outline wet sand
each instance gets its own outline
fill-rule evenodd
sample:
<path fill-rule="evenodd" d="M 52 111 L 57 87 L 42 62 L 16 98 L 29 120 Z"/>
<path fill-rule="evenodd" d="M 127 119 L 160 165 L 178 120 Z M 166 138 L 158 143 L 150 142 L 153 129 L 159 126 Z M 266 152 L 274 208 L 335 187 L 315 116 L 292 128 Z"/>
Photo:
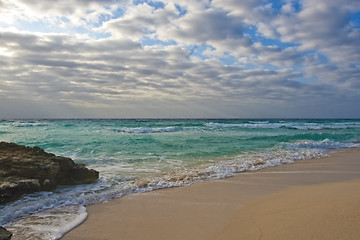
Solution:
<path fill-rule="evenodd" d="M 159 190 L 146 193 L 135 194 L 101 204 L 92 205 L 87 207 L 88 217 L 85 222 L 64 236 L 63 240 L 122 240 L 167 240 L 238 239 L 250 240 L 255 239 L 293 239 L 310 239 L 319 240 L 342 239 L 351 240 L 360 239 L 360 149 L 355 148 L 337 151 L 324 158 L 298 161 L 293 164 L 288 164 L 255 172 L 241 173 L 231 178 L 214 181 L 203 182 L 184 187 Z"/>

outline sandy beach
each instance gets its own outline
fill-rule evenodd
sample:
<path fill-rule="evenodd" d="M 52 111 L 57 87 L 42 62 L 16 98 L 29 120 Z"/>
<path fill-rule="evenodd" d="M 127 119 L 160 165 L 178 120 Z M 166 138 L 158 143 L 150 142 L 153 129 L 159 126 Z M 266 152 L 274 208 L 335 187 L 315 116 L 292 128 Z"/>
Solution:
<path fill-rule="evenodd" d="M 360 239 L 360 149 L 355 148 L 329 153 L 330 157 L 298 161 L 293 164 L 288 164 L 255 172 L 241 173 L 232 178 L 198 183 L 185 187 L 166 189 L 130 195 L 101 204 L 92 205 L 87 207 L 88 217 L 85 222 L 64 236 L 63 240 L 108 240 L 112 239 L 137 240 L 165 240 L 239 239 L 251 240 L 256 239 L 301 239 L 328 240 L 332 239 L 345 240 Z"/>

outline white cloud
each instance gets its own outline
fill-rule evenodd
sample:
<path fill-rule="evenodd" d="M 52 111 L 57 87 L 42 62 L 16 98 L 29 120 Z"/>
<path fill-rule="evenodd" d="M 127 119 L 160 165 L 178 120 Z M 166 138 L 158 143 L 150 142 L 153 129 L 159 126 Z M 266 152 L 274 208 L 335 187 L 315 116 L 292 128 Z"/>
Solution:
<path fill-rule="evenodd" d="M 16 109 L 21 109 L 18 104 L 26 100 L 46 110 L 38 114 L 53 116 L 75 114 L 78 109 L 82 109 L 78 116 L 96 115 L 114 117 L 172 117 L 194 116 L 239 117 L 276 117 L 313 116 L 321 113 L 325 116 L 331 116 L 331 108 L 321 111 L 320 106 L 333 105 L 336 112 L 350 116 L 351 110 L 344 111 L 344 105 L 353 110 L 353 116 L 360 116 L 360 112 L 353 105 L 359 101 L 360 55 L 360 31 L 348 16 L 360 10 L 358 1 L 344 1 L 339 8 L 339 1 L 301 1 L 298 9 L 291 0 L 276 8 L 271 2 L 226 0 L 200 1 L 185 0 L 178 3 L 168 0 L 159 9 L 146 2 L 135 5 L 128 1 L 65 1 L 43 1 L 33 2 L 16 0 L 11 1 L 0 1 L 1 13 L 6 18 L 0 20 L 0 57 L 0 100 L 7 102 Z M 47 26 L 47 33 L 20 26 L 21 21 L 38 22 Z M 72 27 L 74 32 L 49 31 L 58 23 Z M 4 113 L 15 114 L 7 105 Z M 145 39 L 153 40 L 154 44 L 144 44 Z M 52 106 L 59 108 L 58 112 L 51 111 Z M 226 57 L 233 60 L 224 64 Z M 82 32 L 74 31 L 80 25 Z"/>
<path fill-rule="evenodd" d="M 1 0 L 1 5 L 0 12 L 2 17 L 2 21 L 8 24 L 21 24 L 25 22 L 44 24 L 50 24 L 58 27 L 67 28 L 72 28 L 80 26 L 87 27 L 102 21 L 101 17 L 106 16 L 110 17 L 113 16 L 113 12 L 119 7 L 127 6 L 130 0 L 63 0 L 43 1 L 45 0 L 38 1 L 16 0 Z"/>
<path fill-rule="evenodd" d="M 245 0 L 241 1 L 233 0 L 213 0 L 211 5 L 215 8 L 218 8 L 223 9 L 227 12 L 228 12 L 232 15 L 245 19 L 251 19 L 252 21 L 253 17 L 252 12 L 256 11 L 259 6 L 259 4 L 263 1 L 261 0 Z"/>
<path fill-rule="evenodd" d="M 165 28 L 170 25 L 172 20 L 176 18 L 178 14 L 175 12 L 177 11 L 175 7 L 168 7 L 164 9 L 157 9 L 145 3 L 131 6 L 127 9 L 125 14 L 123 17 L 106 22 L 99 30 L 109 32 L 114 36 L 118 38 L 129 38 L 138 40 L 145 35 L 151 35 L 152 32 L 156 32 L 158 28 Z"/>
<path fill-rule="evenodd" d="M 301 11 L 296 13 L 281 15 L 275 17 L 267 24 L 260 21 L 258 30 L 265 36 L 270 37 L 279 36 L 282 41 L 287 42 L 294 42 L 300 44 L 300 49 L 303 51 L 315 50 L 323 53 L 333 61 L 338 62 L 349 60 L 352 61 L 357 60 L 360 53 L 360 49 L 357 44 L 360 40 L 360 29 L 350 27 L 349 14 L 352 12 L 360 11 L 360 4 L 355 1 L 340 2 L 338 1 L 305 1 Z"/>

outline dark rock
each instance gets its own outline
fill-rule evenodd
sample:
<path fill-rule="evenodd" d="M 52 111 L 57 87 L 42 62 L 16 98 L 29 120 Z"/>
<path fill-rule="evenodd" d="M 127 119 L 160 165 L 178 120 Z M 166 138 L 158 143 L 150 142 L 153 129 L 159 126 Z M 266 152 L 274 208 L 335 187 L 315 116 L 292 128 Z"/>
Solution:
<path fill-rule="evenodd" d="M 4 228 L 0 226 L 0 240 L 10 240 L 12 236 L 12 233 L 8 231 Z"/>
<path fill-rule="evenodd" d="M 47 153 L 42 149 L 38 147 L 29 147 L 12 143 L 0 142 L 0 205 L 17 199 L 22 196 L 21 195 L 38 191 L 48 191 L 52 190 L 58 185 L 64 185 L 85 184 L 93 182 L 99 177 L 99 173 L 80 164 L 76 164 L 72 159 L 64 157 L 57 156 L 51 153 Z"/>

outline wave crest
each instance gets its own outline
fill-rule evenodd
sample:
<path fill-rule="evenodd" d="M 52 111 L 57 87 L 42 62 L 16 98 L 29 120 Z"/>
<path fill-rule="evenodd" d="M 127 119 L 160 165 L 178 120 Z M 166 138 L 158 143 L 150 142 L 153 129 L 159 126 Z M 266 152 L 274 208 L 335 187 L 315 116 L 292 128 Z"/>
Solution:
<path fill-rule="evenodd" d="M 40 127 L 47 126 L 50 124 L 46 123 L 38 123 L 34 122 L 36 123 L 30 122 L 16 122 L 11 125 L 14 127 Z"/>
<path fill-rule="evenodd" d="M 243 128 L 285 128 L 301 130 L 313 130 L 334 129 L 360 128 L 360 124 L 357 122 L 332 123 L 315 123 L 311 122 L 307 123 L 307 122 L 303 123 L 299 122 L 282 122 L 257 121 L 251 121 L 248 123 L 221 123 L 211 122 L 203 124 L 208 127 L 215 128 L 232 128 L 236 127 Z"/>
<path fill-rule="evenodd" d="M 152 128 L 148 127 L 133 127 L 135 128 L 125 127 L 112 129 L 112 131 L 118 132 L 131 133 L 154 133 L 173 132 L 180 131 L 182 130 L 176 127 L 169 126 L 169 127 Z"/>

